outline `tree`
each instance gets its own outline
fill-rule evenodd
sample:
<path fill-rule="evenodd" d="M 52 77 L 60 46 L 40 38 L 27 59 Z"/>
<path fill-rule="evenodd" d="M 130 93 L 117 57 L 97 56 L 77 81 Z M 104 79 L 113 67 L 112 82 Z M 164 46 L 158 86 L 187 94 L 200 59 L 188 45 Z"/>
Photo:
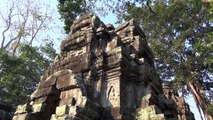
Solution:
<path fill-rule="evenodd" d="M 213 111 L 208 111 L 210 105 L 212 101 L 213 89 L 212 85 L 213 83 L 213 69 L 213 57 L 212 59 L 213 52 L 213 48 L 212 33 L 213 29 L 212 20 L 212 6 L 208 3 L 204 3 L 200 1 L 194 0 L 185 1 L 183 0 L 167 0 L 169 1 L 160 0 L 154 1 L 148 0 L 143 2 L 135 3 L 127 2 L 124 4 L 125 8 L 123 11 L 118 12 L 118 18 L 128 20 L 134 18 L 142 27 L 147 35 L 147 38 L 154 53 L 156 57 L 157 65 L 156 63 L 157 69 L 162 79 L 172 81 L 173 85 L 180 90 L 184 94 L 189 92 L 193 95 L 198 107 L 202 109 L 209 119 L 213 117 Z"/>
<path fill-rule="evenodd" d="M 87 1 L 83 0 L 58 0 L 59 4 L 58 5 L 58 10 L 61 16 L 61 20 L 62 18 L 64 21 L 64 31 L 65 29 L 66 33 L 69 33 L 70 29 L 70 27 L 75 19 L 76 19 L 76 17 L 86 12 L 86 8 L 85 4 L 86 6 L 85 2 Z"/>
<path fill-rule="evenodd" d="M 54 57 L 56 56 L 56 52 L 53 46 L 53 40 L 49 37 L 47 32 L 50 32 L 50 25 L 53 20 L 51 16 L 52 11 L 47 4 L 43 5 L 38 1 L 28 0 L 24 1 L 18 0 L 12 0 L 7 3 L 6 9 L 0 11 L 1 21 L 3 23 L 0 30 L 2 30 L 2 37 L 0 41 L 0 101 L 8 102 L 15 107 L 16 105 L 24 103 L 28 100 L 29 96 L 36 88 L 42 74 L 53 61 Z"/>
<path fill-rule="evenodd" d="M 1 18 L 2 25 L 1 28 L 3 30 L 1 34 L 2 36 L 0 44 L 0 48 L 5 49 L 3 50 L 11 51 L 15 56 L 17 45 L 20 43 L 24 43 L 28 45 L 32 45 L 35 41 L 39 39 L 41 31 L 45 31 L 45 30 L 49 29 L 50 22 L 52 21 L 52 16 L 51 18 L 52 11 L 48 8 L 47 4 L 45 7 L 47 8 L 42 8 L 42 6 L 39 1 L 26 0 L 26 1 L 17 0 L 13 0 L 8 2 L 7 6 L 7 10 L 1 10 L 0 14 Z"/>
<path fill-rule="evenodd" d="M 53 58 L 56 54 L 55 51 L 52 46 L 54 44 L 50 43 L 44 46 L 36 47 L 32 47 L 28 45 L 24 44 L 21 44 L 17 46 L 17 51 L 19 51 L 19 55 L 17 56 L 13 56 L 8 52 L 2 49 L 0 49 L 0 95 L 1 93 L 0 99 L 1 101 L 5 101 L 10 103 L 15 106 L 19 104 L 25 103 L 29 99 L 29 95 L 35 90 L 42 74 L 47 68 L 53 60 Z M 49 57 L 45 55 L 50 55 L 50 57 Z"/>

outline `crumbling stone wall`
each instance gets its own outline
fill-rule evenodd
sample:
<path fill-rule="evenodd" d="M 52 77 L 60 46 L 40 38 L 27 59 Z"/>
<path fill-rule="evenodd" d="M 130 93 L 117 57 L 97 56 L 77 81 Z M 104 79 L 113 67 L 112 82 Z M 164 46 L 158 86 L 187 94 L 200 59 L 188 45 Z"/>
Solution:
<path fill-rule="evenodd" d="M 61 43 L 61 54 L 57 56 L 54 62 L 41 78 L 40 84 L 31 96 L 31 102 L 17 107 L 13 120 L 73 120 L 137 120 L 153 120 L 178 119 L 178 113 L 176 101 L 164 95 L 162 84 L 154 68 L 154 57 L 148 45 L 143 32 L 139 26 L 132 20 L 121 25 L 117 28 L 115 28 L 111 25 L 105 25 L 97 16 L 89 13 L 74 21 L 71 27 L 71 31 L 65 40 Z"/>
<path fill-rule="evenodd" d="M 169 101 L 171 101 L 175 102 L 176 107 L 178 115 L 178 119 L 181 120 L 192 120 L 196 119 L 194 118 L 194 114 L 190 111 L 189 105 L 185 102 L 184 98 L 179 96 L 176 90 L 175 92 L 174 89 L 172 89 L 170 84 L 168 83 L 164 83 L 163 86 L 163 90 L 164 94 Z"/>

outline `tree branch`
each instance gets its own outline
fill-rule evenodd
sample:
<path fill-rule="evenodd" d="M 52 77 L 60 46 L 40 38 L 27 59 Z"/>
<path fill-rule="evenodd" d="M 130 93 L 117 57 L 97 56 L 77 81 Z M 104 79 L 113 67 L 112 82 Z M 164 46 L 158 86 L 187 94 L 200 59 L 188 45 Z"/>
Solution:
<path fill-rule="evenodd" d="M 14 3 L 13 3 L 11 8 L 8 10 L 10 11 L 8 15 L 8 20 L 4 19 L 3 15 L 2 18 L 6 23 L 7 24 L 6 29 L 2 32 L 2 36 L 3 38 L 2 39 L 1 48 L 5 49 L 8 47 L 5 46 L 4 48 L 4 43 L 6 38 L 5 34 L 9 29 L 11 27 L 11 23 L 12 15 L 14 7 Z M 10 41 L 9 40 L 9 42 L 10 42 Z"/>
<path fill-rule="evenodd" d="M 44 20 L 42 20 L 39 26 L 36 30 L 34 34 L 32 34 L 31 41 L 30 39 L 29 45 L 32 45 L 32 43 L 39 31 L 40 30 L 41 30 L 43 23 L 44 25 Z"/>
<path fill-rule="evenodd" d="M 157 15 L 152 9 L 150 5 L 149 4 L 150 0 L 147 0 L 146 5 L 149 9 L 149 11 L 155 15 Z"/>

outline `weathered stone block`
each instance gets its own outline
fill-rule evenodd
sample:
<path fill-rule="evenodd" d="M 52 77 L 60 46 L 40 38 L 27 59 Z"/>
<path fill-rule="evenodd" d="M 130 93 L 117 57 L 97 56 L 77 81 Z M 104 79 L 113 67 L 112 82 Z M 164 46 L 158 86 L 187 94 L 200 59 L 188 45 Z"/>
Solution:
<path fill-rule="evenodd" d="M 66 75 L 58 77 L 56 87 L 57 89 L 68 88 L 75 88 L 79 87 L 75 78 L 73 77 L 76 77 L 72 74 L 66 74 Z"/>
<path fill-rule="evenodd" d="M 36 104 L 32 105 L 32 113 L 34 113 L 43 112 L 45 109 L 46 104 L 44 103 L 39 103 L 41 104 Z"/>
<path fill-rule="evenodd" d="M 55 77 L 50 77 L 44 81 L 41 81 L 39 85 L 39 89 L 45 88 L 53 85 L 56 83 L 56 77 L 54 76 Z"/>
<path fill-rule="evenodd" d="M 37 89 L 36 92 L 35 90 L 31 96 L 31 98 L 32 100 L 38 98 L 46 96 L 53 94 L 57 94 L 58 91 L 57 91 L 55 87 L 51 86 L 41 89 Z"/>
<path fill-rule="evenodd" d="M 56 109 L 56 114 L 59 118 L 59 116 L 64 116 L 64 115 L 69 113 L 69 107 L 66 105 L 61 105 L 63 106 L 58 106 Z"/>
<path fill-rule="evenodd" d="M 82 96 L 81 89 L 79 88 L 74 88 L 76 89 L 72 89 L 64 91 L 61 92 L 60 97 L 62 99 L 73 98 L 77 98 Z"/>
<path fill-rule="evenodd" d="M 63 115 L 65 116 L 61 116 L 56 119 L 60 120 L 71 120 L 71 118 L 67 115 Z"/>
<path fill-rule="evenodd" d="M 82 95 L 81 89 L 79 88 L 75 89 L 71 89 L 66 91 L 61 92 L 60 99 L 61 97 L 60 103 L 58 104 L 63 105 L 70 105 L 74 106 L 76 105 L 80 106 L 84 106 L 87 99 L 83 96 Z"/>
<path fill-rule="evenodd" d="M 70 106 L 69 110 L 69 114 L 73 119 L 77 113 L 77 111 L 76 106 Z"/>
<path fill-rule="evenodd" d="M 29 120 L 30 114 L 29 113 L 25 113 L 23 114 L 18 114 L 14 116 L 12 120 Z"/>
<path fill-rule="evenodd" d="M 145 108 L 139 108 L 137 111 L 136 119 L 139 120 L 165 120 L 164 114 L 160 114 L 161 112 L 161 111 L 157 106 L 153 105 L 152 106 L 148 106 Z"/>
<path fill-rule="evenodd" d="M 74 100 L 71 98 L 64 98 L 60 100 L 59 104 L 60 106 L 63 105 L 69 105 L 73 103 L 72 101 Z"/>
<path fill-rule="evenodd" d="M 58 115 L 55 114 L 51 115 L 51 116 L 50 120 L 58 120 L 57 116 Z"/>
<path fill-rule="evenodd" d="M 46 102 L 48 97 L 46 96 L 38 98 L 33 101 L 32 100 L 32 104 L 37 104 Z"/>
<path fill-rule="evenodd" d="M 22 105 L 18 105 L 16 110 L 15 114 L 19 114 L 26 113 L 30 110 L 31 110 L 31 106 L 29 104 L 26 104 Z"/>

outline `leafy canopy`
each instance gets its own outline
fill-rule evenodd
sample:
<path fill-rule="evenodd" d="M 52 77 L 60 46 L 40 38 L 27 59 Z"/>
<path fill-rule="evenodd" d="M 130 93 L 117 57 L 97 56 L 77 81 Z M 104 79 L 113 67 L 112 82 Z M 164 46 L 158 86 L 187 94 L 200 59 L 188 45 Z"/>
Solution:
<path fill-rule="evenodd" d="M 69 33 L 70 29 L 70 27 L 75 19 L 76 19 L 77 16 L 81 15 L 81 14 L 86 12 L 86 8 L 84 6 L 84 0 L 58 0 L 59 4 L 58 5 L 58 10 L 61 16 L 61 19 L 65 20 L 64 21 L 64 25 L 65 23 L 64 29 L 66 33 Z"/>
<path fill-rule="evenodd" d="M 24 103 L 28 100 L 29 96 L 35 89 L 43 72 L 44 72 L 53 60 L 53 59 L 56 55 L 55 51 L 53 48 L 52 43 L 49 43 L 44 46 L 37 47 L 33 47 L 25 44 L 21 44 L 18 46 L 18 50 L 19 54 L 15 56 L 11 55 L 9 52 L 2 49 L 0 49 L 0 100 L 3 101 L 11 103 L 11 104 L 16 106 L 18 104 Z"/>

